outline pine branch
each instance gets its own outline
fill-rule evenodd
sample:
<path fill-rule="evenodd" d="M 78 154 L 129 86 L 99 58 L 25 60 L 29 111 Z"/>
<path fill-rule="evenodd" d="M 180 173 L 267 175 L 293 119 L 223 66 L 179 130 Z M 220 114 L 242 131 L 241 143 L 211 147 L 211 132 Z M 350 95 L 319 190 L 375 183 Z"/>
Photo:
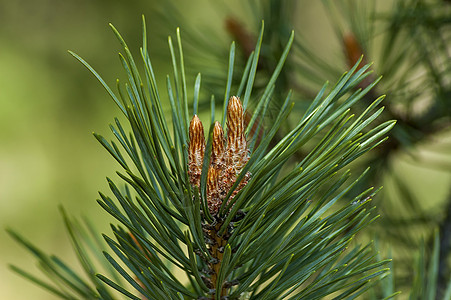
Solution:
<path fill-rule="evenodd" d="M 371 126 L 384 110 L 380 105 L 384 97 L 379 97 L 357 116 L 350 114 L 351 108 L 364 98 L 375 84 L 359 89 L 361 82 L 369 77 L 369 65 L 360 66 L 360 60 L 330 88 L 325 84 L 304 114 L 296 117 L 296 125 L 273 144 L 277 134 L 293 108 L 292 93 L 288 92 L 271 126 L 262 126 L 270 104 L 275 98 L 275 85 L 293 42 L 294 32 L 290 37 L 261 95 L 253 96 L 263 34 L 263 25 L 255 49 L 249 60 L 236 91 L 233 87 L 235 52 L 233 44 L 230 49 L 225 95 L 226 99 L 221 122 L 215 120 L 215 102 L 212 96 L 212 115 L 208 133 L 204 133 L 202 122 L 197 115 L 201 77 L 197 76 L 194 83 L 195 97 L 190 101 L 180 30 L 176 34 L 176 40 L 168 39 L 173 69 L 173 77 L 167 77 L 167 99 L 160 93 L 147 49 L 146 26 L 143 18 L 143 46 L 141 50 L 141 64 L 135 61 L 125 41 L 116 29 L 111 26 L 123 49 L 119 57 L 127 76 L 126 84 L 117 83 L 117 96 L 85 60 L 73 54 L 103 85 L 128 122 L 126 127 L 117 119 L 110 127 L 117 142 L 109 141 L 95 133 L 96 138 L 116 160 L 122 169 L 118 174 L 126 188 L 120 188 L 113 180 L 107 179 L 113 197 L 101 193 L 97 203 L 119 223 L 111 226 L 113 235 L 102 234 L 110 250 L 102 250 L 117 277 L 99 274 L 91 263 L 66 216 L 65 220 L 77 254 L 90 280 L 86 283 L 59 261 L 48 263 L 48 257 L 16 235 L 17 240 L 37 255 L 38 259 L 46 264 L 49 278 L 56 282 L 61 281 L 69 287 L 57 289 L 34 280 L 49 290 L 69 299 L 74 295 L 110 299 L 105 285 L 131 299 L 276 299 L 321 299 L 331 294 L 341 298 L 358 297 L 387 274 L 389 260 L 378 259 L 371 243 L 363 246 L 353 243 L 356 235 L 377 219 L 371 201 L 377 192 L 370 188 L 355 194 L 354 190 L 364 178 L 366 171 L 349 183 L 349 164 L 382 143 L 396 122 L 388 121 Z M 308 143 L 316 143 L 312 150 L 296 164 L 291 163 L 291 157 Z M 168 122 L 162 108 L 169 101 L 173 123 Z M 175 272 L 176 268 L 183 273 L 189 284 L 185 284 Z M 245 112 L 252 98 L 256 109 L 252 112 Z M 247 129 L 245 123 L 247 113 L 250 119 Z"/>

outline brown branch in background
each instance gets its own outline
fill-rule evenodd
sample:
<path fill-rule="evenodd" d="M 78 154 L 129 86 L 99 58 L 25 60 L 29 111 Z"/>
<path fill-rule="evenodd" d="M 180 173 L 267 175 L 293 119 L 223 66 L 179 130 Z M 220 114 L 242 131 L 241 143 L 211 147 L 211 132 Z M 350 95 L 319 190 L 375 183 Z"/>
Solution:
<path fill-rule="evenodd" d="M 129 235 L 142 254 L 144 255 L 149 262 L 150 263 L 152 263 L 151 256 L 151 254 L 142 247 L 133 233 L 129 232 Z M 146 289 L 145 285 L 140 281 L 138 277 L 135 276 L 135 279 L 138 283 L 143 289 Z M 141 300 L 147 300 L 147 298 L 143 295 L 141 295 Z"/>
<path fill-rule="evenodd" d="M 256 38 L 252 35 L 245 29 L 243 24 L 242 24 L 232 17 L 228 17 L 225 22 L 225 26 L 227 31 L 232 37 L 240 47 L 245 57 L 248 58 L 253 51 L 256 43 Z"/>
<path fill-rule="evenodd" d="M 364 53 L 362 48 L 361 47 L 354 34 L 352 33 L 348 33 L 343 36 L 343 42 L 344 50 L 348 64 L 348 66 L 353 66 L 360 58 Z M 362 66 L 366 64 L 364 59 L 361 63 L 360 65 Z"/>
<path fill-rule="evenodd" d="M 364 55 L 356 71 L 357 71 L 362 67 L 367 64 L 366 55 L 360 44 L 353 33 L 348 33 L 343 36 L 343 46 L 348 65 L 349 68 L 351 68 L 355 65 L 362 55 Z M 367 87 L 374 81 L 374 76 L 369 75 L 359 84 L 359 88 L 365 89 Z M 367 95 L 373 99 L 372 89 Z"/>

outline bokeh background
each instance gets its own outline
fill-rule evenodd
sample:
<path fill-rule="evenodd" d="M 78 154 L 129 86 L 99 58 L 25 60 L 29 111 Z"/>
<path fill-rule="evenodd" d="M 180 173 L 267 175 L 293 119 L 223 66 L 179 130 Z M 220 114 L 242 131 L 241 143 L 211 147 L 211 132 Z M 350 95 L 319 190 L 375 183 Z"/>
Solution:
<path fill-rule="evenodd" d="M 37 274 L 34 261 L 26 251 L 13 242 L 3 229 L 11 227 L 49 252 L 75 263 L 75 258 L 58 209 L 61 204 L 72 216 L 85 216 L 92 220 L 101 231 L 108 231 L 109 218 L 96 203 L 97 191 L 108 191 L 105 176 L 115 177 L 114 173 L 118 166 L 92 135 L 93 131 L 109 136 L 108 124 L 120 113 L 96 79 L 66 51 L 72 50 L 87 60 L 104 78 L 106 82 L 114 86 L 115 78 L 123 76 L 117 54 L 118 44 L 108 25 L 109 21 L 118 28 L 136 54 L 141 41 L 141 14 L 146 15 L 150 52 L 160 85 L 164 87 L 165 75 L 170 72 L 167 38 L 169 34 L 174 35 L 176 26 L 181 26 L 183 40 L 186 32 L 188 52 L 191 37 L 201 37 L 210 43 L 212 47 L 198 52 L 204 56 L 206 51 L 218 51 L 214 54 L 226 63 L 228 47 L 233 38 L 226 28 L 226 20 L 231 16 L 241 21 L 249 33 L 256 34 L 258 29 L 253 21 L 256 15 L 249 15 L 254 2 L 244 5 L 237 1 L 213 4 L 207 1 L 190 1 L 175 5 L 183 17 L 172 16 L 167 6 L 157 1 L 113 1 L 97 0 L 62 1 L 52 0 L 30 1 L 0 1 L 0 226 L 0 299 L 56 299 L 10 271 L 7 266 L 11 263 L 24 267 L 33 266 L 28 271 Z M 411 149 L 392 158 L 391 166 L 425 210 L 443 211 L 437 215 L 437 223 L 445 218 L 451 183 L 451 141 L 449 127 L 444 126 L 444 130 L 435 133 Z M 294 27 L 315 50 L 319 56 L 343 57 L 343 49 L 321 1 L 299 1 L 295 11 L 290 12 Z M 208 78 L 210 70 L 205 66 L 188 63 L 188 82 L 193 83 L 195 74 L 200 71 Z M 419 240 L 424 233 L 426 239 L 436 224 L 420 222 L 415 236 Z M 386 176 L 384 193 L 396 195 L 399 191 L 393 178 Z M 383 12 L 390 11 L 393 1 L 378 1 L 378 8 Z M 345 59 L 336 60 L 339 70 L 345 71 L 347 67 Z"/>

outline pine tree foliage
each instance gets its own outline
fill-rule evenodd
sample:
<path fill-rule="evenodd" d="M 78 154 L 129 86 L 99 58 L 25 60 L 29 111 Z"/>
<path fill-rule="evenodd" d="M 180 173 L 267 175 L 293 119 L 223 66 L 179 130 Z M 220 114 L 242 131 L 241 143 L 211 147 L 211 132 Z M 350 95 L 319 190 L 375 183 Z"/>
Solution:
<path fill-rule="evenodd" d="M 424 207 L 425 200 L 418 196 L 418 186 L 412 184 L 406 180 L 406 175 L 399 167 L 400 162 L 429 171 L 440 172 L 445 176 L 450 172 L 449 145 L 440 141 L 449 135 L 451 98 L 449 46 L 451 17 L 449 1 L 435 0 L 360 1 L 356 0 L 321 1 L 325 16 L 313 23 L 319 25 L 315 32 L 315 39 L 308 39 L 309 30 L 298 25 L 306 7 L 311 8 L 309 1 L 286 1 L 268 0 L 248 3 L 229 3 L 216 10 L 224 19 L 225 32 L 237 43 L 237 61 L 244 61 L 251 52 L 249 44 L 257 38 L 254 29 L 263 18 L 270 29 L 265 32 L 257 77 L 266 78 L 274 66 L 284 46 L 284 40 L 294 26 L 298 26 L 290 57 L 279 77 L 271 105 L 278 110 L 281 105 L 280 96 L 286 89 L 293 89 L 292 99 L 295 104 L 292 115 L 303 114 L 325 80 L 332 81 L 341 74 L 346 67 L 352 67 L 364 53 L 364 61 L 375 61 L 371 68 L 384 79 L 351 109 L 358 115 L 371 103 L 377 94 L 383 91 L 389 100 L 384 102 L 385 108 L 379 120 L 397 119 L 397 125 L 389 134 L 390 140 L 358 162 L 362 169 L 372 166 L 366 177 L 357 188 L 388 183 L 393 190 L 386 189 L 376 206 L 383 217 L 381 222 L 377 222 L 373 232 L 379 236 L 381 243 L 392 247 L 397 260 L 397 287 L 410 287 L 414 279 L 411 267 L 423 234 L 427 236 L 426 243 L 432 244 L 434 229 L 440 228 L 440 246 L 439 289 L 444 290 L 450 278 L 451 230 L 451 198 L 449 192 L 433 206 Z M 191 27 L 191 34 L 186 48 L 195 68 L 209 73 L 203 84 L 216 95 L 222 93 L 226 64 L 219 57 L 227 49 L 222 42 L 208 43 L 183 13 L 177 12 L 177 6 L 169 1 L 167 11 L 176 11 L 171 14 L 163 14 L 167 24 L 182 24 Z M 316 141 L 304 147 L 294 156 L 300 159 L 309 153 Z M 332 38 L 316 38 L 327 31 L 323 29 L 325 23 L 333 32 Z M 374 80 L 371 75 L 358 86 L 364 88 Z M 280 140 L 288 128 L 282 127 L 274 140 Z M 260 94 L 265 85 L 255 84 L 254 94 Z M 443 188 L 438 181 L 435 186 L 429 188 L 432 193 Z M 272 123 L 274 115 L 268 114 L 267 123 Z M 379 125 L 376 121 L 369 128 Z M 424 146 L 439 143 L 432 147 Z M 426 147 L 428 154 L 423 155 Z"/>
<path fill-rule="evenodd" d="M 119 57 L 128 79 L 123 85 L 118 81 L 116 94 L 90 65 L 75 53 L 70 53 L 89 69 L 102 84 L 128 122 L 126 126 L 117 119 L 110 127 L 116 140 L 110 141 L 95 133 L 96 138 L 114 158 L 122 169 L 118 174 L 121 179 L 121 186 L 108 178 L 112 196 L 100 192 L 98 204 L 118 221 L 111 225 L 112 234 L 102 234 L 107 247 L 93 234 L 84 232 L 86 228 L 62 213 L 76 253 L 86 275 L 78 274 L 58 258 L 48 255 L 11 230 L 12 236 L 35 256 L 50 282 L 42 280 L 17 267 L 12 269 L 64 299 L 116 299 L 115 291 L 130 299 L 319 299 L 329 296 L 334 299 L 353 299 L 359 297 L 387 274 L 389 261 L 379 258 L 372 243 L 354 243 L 356 235 L 377 218 L 371 201 L 377 191 L 370 187 L 355 194 L 352 189 L 365 177 L 365 172 L 351 181 L 348 164 L 382 143 L 395 122 L 390 120 L 369 128 L 383 111 L 380 104 L 384 97 L 377 98 L 358 116 L 349 112 L 376 84 L 377 80 L 362 89 L 358 86 L 371 75 L 369 64 L 359 68 L 360 60 L 331 87 L 326 82 L 303 115 L 296 116 L 296 125 L 273 145 L 275 135 L 290 115 L 293 105 L 290 92 L 286 93 L 280 109 L 272 124 L 262 124 L 270 102 L 274 100 L 275 84 L 294 40 L 292 33 L 262 93 L 252 94 L 262 43 L 263 25 L 254 51 L 249 58 L 236 90 L 232 88 L 235 64 L 235 45 L 231 44 L 223 111 L 216 116 L 215 99 L 211 98 L 211 113 L 198 185 L 190 180 L 189 163 L 190 121 L 199 111 L 201 76 L 195 77 L 193 97 L 188 92 L 188 83 L 179 29 L 175 41 L 168 39 L 174 73 L 167 77 L 167 97 L 160 91 L 147 49 L 146 27 L 143 19 L 143 44 L 140 50 L 140 63 L 134 59 L 125 41 L 116 29 L 112 28 L 123 49 Z M 216 119 L 230 133 L 233 129 L 227 120 L 229 99 L 238 99 L 245 110 L 251 100 L 255 104 L 245 134 L 249 151 L 249 158 L 223 197 L 217 210 L 208 209 L 208 168 L 214 159 L 214 132 Z M 316 142 L 312 151 L 295 163 L 290 159 L 302 146 Z M 91 258 L 101 251 L 109 264 L 101 268 Z M 166 101 L 170 104 L 171 118 L 164 114 L 163 105 Z M 246 176 L 246 184 L 240 185 Z"/>

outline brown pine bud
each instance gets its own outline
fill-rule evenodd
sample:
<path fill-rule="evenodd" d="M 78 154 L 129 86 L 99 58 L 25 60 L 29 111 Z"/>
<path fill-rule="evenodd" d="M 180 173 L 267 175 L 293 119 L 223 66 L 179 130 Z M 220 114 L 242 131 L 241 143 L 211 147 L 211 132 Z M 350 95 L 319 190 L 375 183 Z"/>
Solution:
<path fill-rule="evenodd" d="M 220 169 L 222 169 L 224 165 L 224 161 L 223 163 L 225 149 L 224 140 L 224 132 L 219 122 L 216 121 L 214 125 L 213 132 L 212 144 L 211 165 L 216 167 Z"/>
<path fill-rule="evenodd" d="M 189 130 L 189 139 L 190 137 L 188 153 L 189 165 L 189 173 L 190 183 L 194 186 L 199 186 L 205 149 L 205 142 L 203 125 L 197 115 L 194 115 L 190 123 Z"/>
<path fill-rule="evenodd" d="M 228 128 L 227 137 L 228 138 L 226 158 L 225 158 L 227 166 L 234 169 L 235 176 L 238 175 L 241 170 L 247 162 L 249 158 L 249 153 L 245 136 L 244 119 L 244 111 L 241 103 L 239 98 L 235 96 L 232 96 L 229 101 L 227 113 L 227 124 Z"/>
<path fill-rule="evenodd" d="M 218 171 L 214 166 L 210 166 L 208 171 L 207 178 L 207 203 L 211 214 L 216 214 L 218 211 L 220 207 L 222 202 L 220 198 L 220 175 Z"/>
<path fill-rule="evenodd" d="M 212 215 L 216 215 L 231 187 L 235 184 L 236 180 L 244 166 L 249 161 L 249 152 L 245 135 L 244 110 L 242 105 L 238 97 L 232 96 L 229 101 L 227 112 L 227 146 L 225 146 L 224 132 L 219 122 L 215 122 L 213 129 L 211 160 L 207 175 L 206 192 L 207 202 L 209 210 Z M 197 116 L 194 116 L 190 123 L 189 132 L 189 173 L 190 181 L 193 186 L 199 186 L 205 147 L 205 141 L 202 124 Z M 248 171 L 230 196 L 233 198 L 247 184 L 250 179 L 250 174 Z"/>
<path fill-rule="evenodd" d="M 233 151 L 241 149 L 243 146 L 246 147 L 246 142 L 244 134 L 244 111 L 241 103 L 239 98 L 235 96 L 232 96 L 229 101 L 227 109 L 227 124 L 228 130 L 227 134 L 228 138 L 228 149 Z"/>
<path fill-rule="evenodd" d="M 242 169 L 249 159 L 249 153 L 245 136 L 244 117 L 244 110 L 239 98 L 233 95 L 229 100 L 227 114 L 227 124 L 228 128 L 227 135 L 227 148 L 225 158 L 226 167 L 222 179 L 222 183 L 227 193 L 234 184 Z M 241 190 L 248 181 L 251 175 L 247 173 L 233 193 L 232 198 Z"/>

